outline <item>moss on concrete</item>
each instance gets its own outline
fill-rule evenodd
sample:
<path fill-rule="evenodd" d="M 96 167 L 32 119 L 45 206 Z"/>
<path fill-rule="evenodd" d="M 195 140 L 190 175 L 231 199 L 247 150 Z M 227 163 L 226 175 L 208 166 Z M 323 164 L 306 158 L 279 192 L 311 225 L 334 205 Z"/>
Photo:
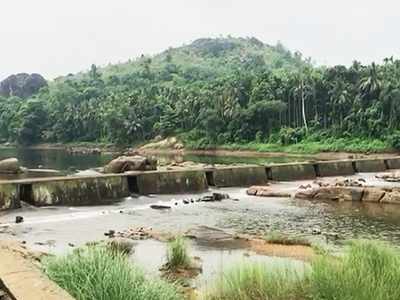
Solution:
<path fill-rule="evenodd" d="M 297 180 L 312 179 L 316 178 L 316 175 L 313 164 L 309 163 L 292 163 L 288 164 L 271 165 L 267 166 L 268 179 L 279 181 L 288 181 Z"/>
<path fill-rule="evenodd" d="M 351 175 L 355 174 L 355 170 L 353 166 L 353 162 L 349 160 L 345 160 L 347 161 L 328 161 L 320 162 L 316 163 L 318 173 L 317 175 L 322 177 L 331 176 L 336 176 Z"/>
<path fill-rule="evenodd" d="M 191 192 L 200 192 L 206 190 L 208 187 L 205 172 L 203 171 L 184 170 L 182 171 L 176 171 L 154 172 L 142 173 L 137 176 L 137 181 L 140 194 L 167 194 Z"/>
<path fill-rule="evenodd" d="M 355 160 L 354 162 L 356 171 L 359 172 L 381 172 L 386 170 L 386 165 L 384 159 L 363 159 L 361 160 Z"/>
<path fill-rule="evenodd" d="M 38 206 L 53 205 L 68 205 L 72 206 L 89 205 L 95 205 L 111 203 L 129 195 L 126 177 L 114 176 L 116 177 L 83 178 L 73 180 L 40 182 L 32 184 L 33 204 Z"/>
<path fill-rule="evenodd" d="M 244 166 L 242 167 L 220 168 L 214 170 L 214 184 L 219 187 L 242 186 L 248 186 L 267 183 L 267 177 L 266 168 L 262 166 Z"/>

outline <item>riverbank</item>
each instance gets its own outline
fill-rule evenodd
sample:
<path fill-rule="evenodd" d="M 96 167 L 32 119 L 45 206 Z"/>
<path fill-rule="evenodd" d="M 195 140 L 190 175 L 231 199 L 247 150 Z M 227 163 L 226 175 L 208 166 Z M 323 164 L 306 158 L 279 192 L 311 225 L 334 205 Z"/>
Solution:
<path fill-rule="evenodd" d="M 338 159 L 387 157 L 397 156 L 399 152 L 392 148 L 385 142 L 378 140 L 369 140 L 356 138 L 348 139 L 339 138 L 337 139 L 329 138 L 324 141 L 307 141 L 289 145 L 283 145 L 271 143 L 259 143 L 255 142 L 212 145 L 203 145 L 197 142 L 183 141 L 175 137 L 171 137 L 164 139 L 156 139 L 145 144 L 130 146 L 123 146 L 110 143 L 87 142 L 65 143 L 43 143 L 23 147 L 34 150 L 65 150 L 71 153 L 94 154 L 109 154 L 114 155 L 126 152 L 147 155 L 173 155 L 177 156 L 190 155 L 203 155 L 241 157 L 287 157 L 300 158 L 310 160 L 334 160 Z M 0 148 L 7 148 L 18 147 L 18 145 L 8 143 L 0 145 Z"/>

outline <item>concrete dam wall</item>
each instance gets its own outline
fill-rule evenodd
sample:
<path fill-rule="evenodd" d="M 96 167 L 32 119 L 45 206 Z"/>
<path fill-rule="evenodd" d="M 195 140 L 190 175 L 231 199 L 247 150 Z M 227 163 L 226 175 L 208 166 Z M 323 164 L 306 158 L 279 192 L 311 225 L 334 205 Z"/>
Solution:
<path fill-rule="evenodd" d="M 378 172 L 390 169 L 400 169 L 400 157 L 382 159 L 366 159 L 279 164 L 238 166 L 160 171 L 135 171 L 122 174 L 114 174 L 91 176 L 69 176 L 0 181 L 0 210 L 6 210 L 20 207 L 22 201 L 35 206 L 45 206 L 60 205 L 69 206 L 110 204 L 132 194 L 171 194 L 197 192 L 205 191 L 211 186 L 219 187 L 246 186 L 264 184 L 269 180 L 278 181 L 288 181 L 310 179 L 318 177 L 352 175 L 358 172 Z"/>

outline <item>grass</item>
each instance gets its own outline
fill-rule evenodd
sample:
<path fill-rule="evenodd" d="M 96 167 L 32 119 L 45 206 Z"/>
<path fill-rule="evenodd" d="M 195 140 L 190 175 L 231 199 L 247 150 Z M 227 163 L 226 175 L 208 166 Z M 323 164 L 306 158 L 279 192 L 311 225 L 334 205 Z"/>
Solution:
<path fill-rule="evenodd" d="M 147 280 L 142 271 L 131 263 L 126 255 L 108 250 L 106 247 L 96 246 L 91 246 L 84 248 L 78 249 L 71 254 L 63 257 L 49 257 L 43 263 L 45 273 L 54 281 L 78 300 L 156 300 L 177 300 L 182 298 L 174 286 L 158 279 Z"/>
<path fill-rule="evenodd" d="M 168 242 L 167 255 L 167 265 L 170 270 L 175 270 L 181 268 L 183 269 L 188 268 L 191 266 L 191 259 L 190 259 L 188 247 L 185 239 L 181 236 L 177 236 L 172 240 Z"/>
<path fill-rule="evenodd" d="M 331 137 L 319 140 L 311 139 L 306 139 L 296 144 L 287 145 L 283 145 L 276 143 L 262 143 L 258 142 L 240 143 L 218 144 L 212 145 L 198 141 L 185 140 L 185 147 L 188 149 L 203 149 L 201 150 L 216 149 L 239 151 L 275 152 L 280 152 L 296 154 L 315 154 L 321 152 L 350 152 L 355 153 L 364 152 L 371 152 L 371 153 L 392 151 L 392 149 L 388 142 L 376 139 L 362 138 L 340 138 Z"/>
<path fill-rule="evenodd" d="M 264 264 L 257 263 L 243 264 L 225 273 L 205 297 L 208 300 L 225 300 L 232 299 L 255 300 L 365 300 L 391 300 L 400 299 L 400 257 L 398 251 L 388 245 L 370 241 L 354 241 L 342 257 L 335 258 L 328 255 L 323 255 L 313 261 L 310 267 L 302 274 L 293 268 L 287 268 L 273 269 Z"/>
<path fill-rule="evenodd" d="M 334 260 L 326 256 L 323 256 L 313 263 L 311 277 L 311 293 L 314 299 L 334 300 L 338 299 L 349 300 L 391 300 L 400 299 L 400 257 L 397 250 L 385 245 L 372 242 L 360 241 L 352 242 L 348 253 L 340 260 Z"/>
<path fill-rule="evenodd" d="M 272 268 L 265 264 L 259 263 L 243 263 L 225 273 L 222 277 L 205 297 L 208 300 L 229 300 L 233 299 L 248 300 L 294 300 L 305 299 L 306 293 L 306 288 L 304 285 L 303 276 L 289 268 L 279 267 Z"/>
<path fill-rule="evenodd" d="M 305 238 L 297 236 L 292 236 L 278 232 L 274 231 L 273 231 L 269 233 L 264 237 L 264 240 L 271 244 L 290 245 L 296 245 L 311 246 L 312 244 L 310 241 Z"/>

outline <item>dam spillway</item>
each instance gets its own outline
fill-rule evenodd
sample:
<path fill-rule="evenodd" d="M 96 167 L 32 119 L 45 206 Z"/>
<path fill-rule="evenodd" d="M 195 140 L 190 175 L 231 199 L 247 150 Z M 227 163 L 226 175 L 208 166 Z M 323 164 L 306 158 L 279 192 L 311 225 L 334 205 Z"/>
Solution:
<path fill-rule="evenodd" d="M 210 186 L 219 187 L 248 186 L 258 184 L 264 184 L 270 181 L 289 181 L 311 179 L 319 177 L 352 175 L 359 172 L 380 172 L 390 169 L 400 169 L 400 157 L 378 159 L 354 159 L 331 161 L 323 161 L 260 165 L 222 166 L 207 168 L 189 168 L 177 170 L 133 171 L 120 174 L 102 174 L 91 176 L 64 176 L 10 180 L 0 180 L 0 210 L 19 208 L 23 202 L 36 206 L 52 206 L 56 205 L 71 206 L 96 205 L 110 204 L 132 194 L 146 195 L 151 194 L 171 194 L 201 192 L 207 190 Z"/>

